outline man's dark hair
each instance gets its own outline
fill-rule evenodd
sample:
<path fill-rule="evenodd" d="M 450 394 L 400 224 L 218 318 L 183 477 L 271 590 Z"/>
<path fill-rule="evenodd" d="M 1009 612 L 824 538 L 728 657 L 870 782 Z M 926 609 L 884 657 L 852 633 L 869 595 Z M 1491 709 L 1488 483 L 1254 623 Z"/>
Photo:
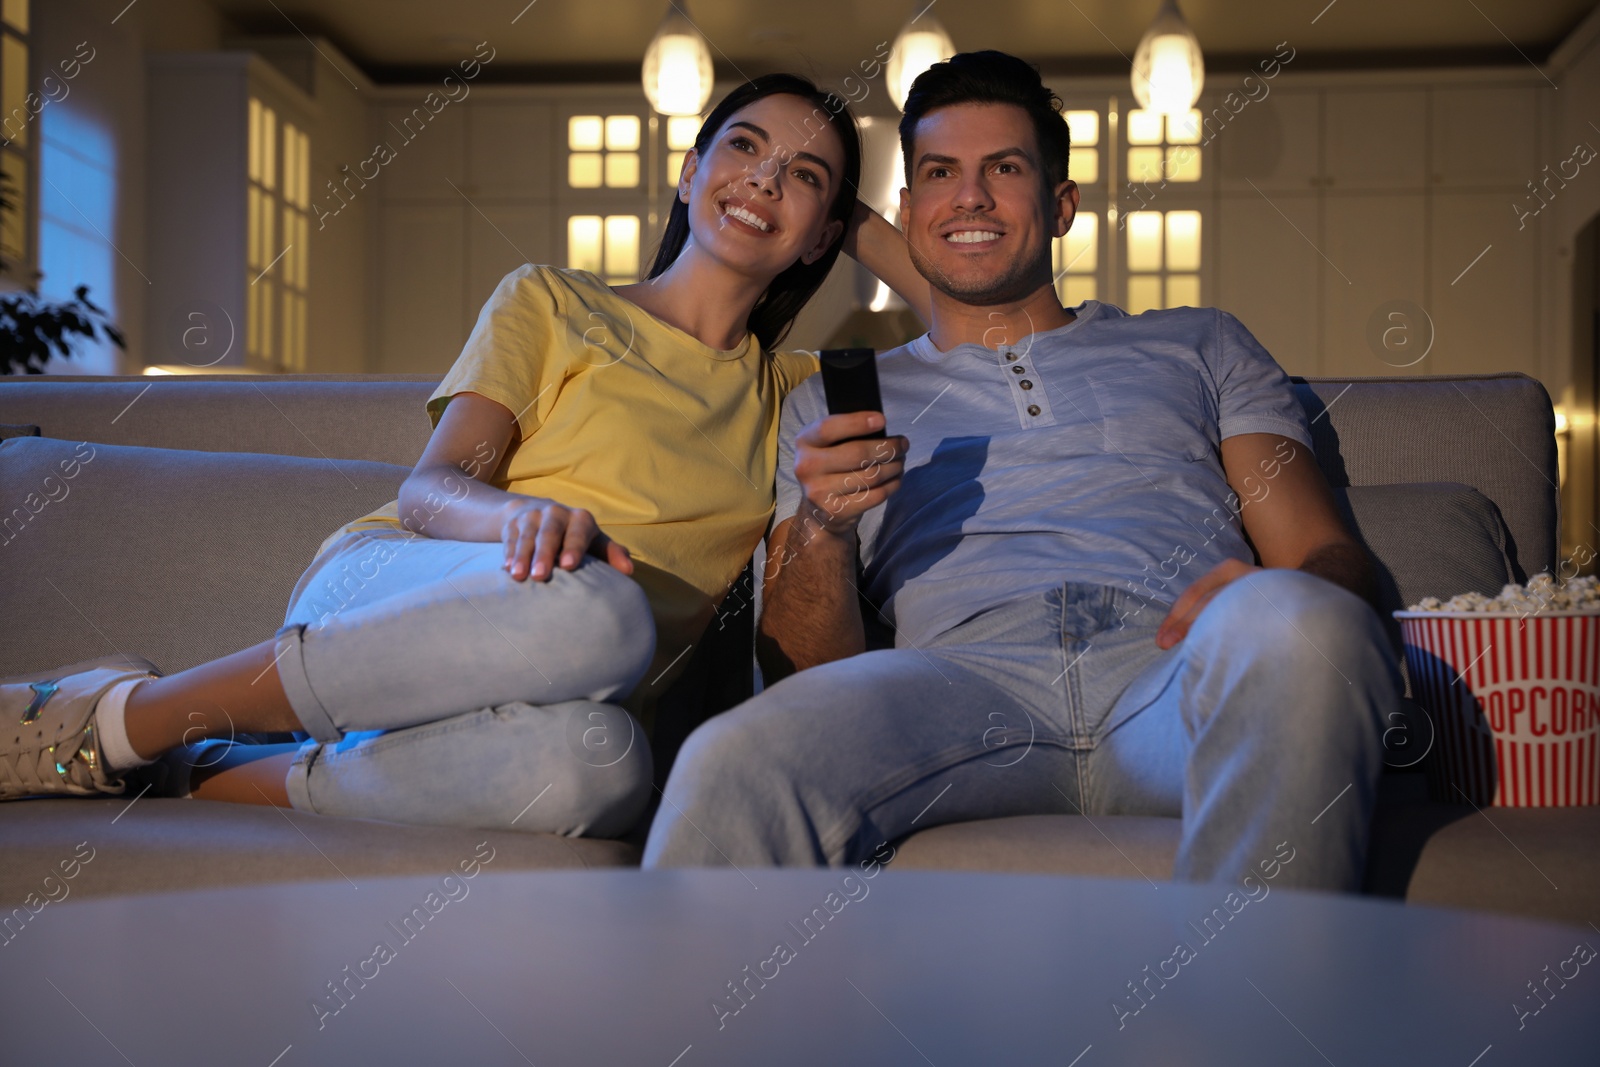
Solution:
<path fill-rule="evenodd" d="M 1038 69 L 1020 58 L 993 50 L 957 54 L 948 60 L 934 65 L 915 79 L 909 91 L 899 129 L 908 187 L 912 182 L 914 139 L 919 120 L 937 109 L 960 104 L 983 103 L 1010 104 L 1024 109 L 1034 127 L 1047 190 L 1068 179 L 1070 137 L 1060 98 L 1043 83 Z"/>

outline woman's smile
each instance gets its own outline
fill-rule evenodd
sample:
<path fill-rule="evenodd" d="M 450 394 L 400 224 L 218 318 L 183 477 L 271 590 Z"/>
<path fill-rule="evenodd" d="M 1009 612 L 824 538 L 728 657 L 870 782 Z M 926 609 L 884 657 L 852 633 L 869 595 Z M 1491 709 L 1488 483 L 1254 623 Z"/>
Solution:
<path fill-rule="evenodd" d="M 748 228 L 764 235 L 775 232 L 778 228 L 772 219 L 745 202 L 728 199 L 717 202 L 724 218 L 742 224 Z"/>

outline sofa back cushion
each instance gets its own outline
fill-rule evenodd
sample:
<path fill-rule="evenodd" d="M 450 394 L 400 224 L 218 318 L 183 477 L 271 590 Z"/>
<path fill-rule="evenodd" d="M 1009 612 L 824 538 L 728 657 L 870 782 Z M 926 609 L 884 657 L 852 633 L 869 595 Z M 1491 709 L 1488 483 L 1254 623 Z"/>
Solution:
<path fill-rule="evenodd" d="M 270 638 L 283 622 L 291 591 L 323 539 L 340 525 L 393 499 L 410 468 L 373 462 L 133 447 L 23 436 L 0 442 L 0 617 L 7 619 L 7 638 L 0 646 L 0 677 L 118 652 L 142 656 L 169 674 Z"/>
<path fill-rule="evenodd" d="M 1297 380 L 1295 388 L 1307 413 L 1319 462 L 1333 487 L 1452 481 L 1474 488 L 1497 507 L 1507 529 L 1506 553 L 1516 580 L 1557 567 L 1558 470 L 1553 408 L 1548 393 L 1537 380 L 1520 373 L 1482 375 Z"/>
<path fill-rule="evenodd" d="M 440 380 L 438 376 L 186 375 L 150 377 L 28 376 L 0 380 L 0 423 L 37 424 L 45 436 L 98 443 L 215 451 L 267 453 L 314 458 L 354 459 L 413 466 L 422 453 L 432 429 L 424 404 Z"/>
<path fill-rule="evenodd" d="M 1400 627 L 1390 612 L 1406 609 L 1426 597 L 1448 598 L 1471 590 L 1494 596 L 1507 583 L 1515 580 L 1507 551 L 1508 533 L 1497 508 L 1487 497 L 1468 486 L 1455 483 L 1410 483 L 1335 489 L 1335 497 L 1345 517 L 1374 558 L 1380 603 L 1378 612 L 1398 657 L 1402 646 Z M 1400 665 L 1410 692 L 1409 672 L 1402 658 Z"/>
<path fill-rule="evenodd" d="M 20 376 L 0 380 L 0 423 L 37 424 L 48 437 L 119 444 L 371 461 L 414 466 L 432 432 L 423 406 L 439 379 L 428 375 L 200 375 L 175 377 Z M 1517 579 L 1557 566 L 1557 474 L 1553 408 L 1544 386 L 1524 373 L 1484 375 L 1295 379 L 1295 391 L 1307 414 L 1319 462 L 1333 487 L 1448 481 L 1471 486 L 1497 505 L 1508 530 L 1506 552 Z"/>

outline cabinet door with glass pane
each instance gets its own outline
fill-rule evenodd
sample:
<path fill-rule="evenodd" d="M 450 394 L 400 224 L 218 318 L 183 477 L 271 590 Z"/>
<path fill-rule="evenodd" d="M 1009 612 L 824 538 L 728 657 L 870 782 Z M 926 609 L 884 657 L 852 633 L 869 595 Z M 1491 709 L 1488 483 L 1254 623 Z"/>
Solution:
<path fill-rule="evenodd" d="M 246 352 L 251 364 L 292 373 L 307 370 L 307 318 L 311 229 L 309 222 L 311 137 L 270 103 L 253 94 L 248 99 L 246 217 Z"/>
<path fill-rule="evenodd" d="M 36 127 L 36 113 L 46 105 L 36 92 L 29 101 L 31 81 L 31 38 L 27 0 L 5 0 L 0 6 L 0 113 L 0 200 L 0 273 L 21 284 L 29 284 L 36 255 L 31 237 L 35 212 L 32 193 L 40 132 Z"/>
<path fill-rule="evenodd" d="M 651 189 L 660 189 L 661 179 L 651 167 L 657 156 L 651 134 L 656 124 L 649 119 L 642 101 L 620 100 L 563 106 L 558 127 L 564 134 L 561 155 L 565 161 L 557 182 L 556 203 L 561 224 L 556 237 L 562 244 L 561 261 L 568 267 L 589 271 L 613 286 L 638 281 L 644 269 L 642 243 L 651 213 Z"/>
<path fill-rule="evenodd" d="M 1149 309 L 1202 305 L 1207 234 L 1204 219 L 1211 201 L 1211 178 L 1200 108 L 1175 117 L 1127 106 L 1129 101 L 1113 95 L 1102 102 L 1069 93 L 1064 112 L 1072 141 L 1069 175 L 1080 186 L 1078 213 L 1067 235 L 1054 243 L 1053 262 L 1057 294 L 1067 308 L 1092 298 L 1120 306 L 1133 315 Z"/>

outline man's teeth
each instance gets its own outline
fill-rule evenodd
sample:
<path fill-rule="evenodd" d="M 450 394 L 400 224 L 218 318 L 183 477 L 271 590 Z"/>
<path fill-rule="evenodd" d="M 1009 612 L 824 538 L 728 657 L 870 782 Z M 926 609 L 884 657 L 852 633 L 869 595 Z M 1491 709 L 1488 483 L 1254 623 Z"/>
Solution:
<path fill-rule="evenodd" d="M 770 232 L 770 226 L 762 219 L 747 210 L 737 206 L 730 205 L 725 208 L 725 215 L 737 219 L 757 228 L 764 232 Z"/>
<path fill-rule="evenodd" d="M 970 230 L 972 231 L 958 231 L 948 234 L 945 239 L 952 243 L 981 243 L 996 240 L 1002 235 L 992 231 Z"/>

